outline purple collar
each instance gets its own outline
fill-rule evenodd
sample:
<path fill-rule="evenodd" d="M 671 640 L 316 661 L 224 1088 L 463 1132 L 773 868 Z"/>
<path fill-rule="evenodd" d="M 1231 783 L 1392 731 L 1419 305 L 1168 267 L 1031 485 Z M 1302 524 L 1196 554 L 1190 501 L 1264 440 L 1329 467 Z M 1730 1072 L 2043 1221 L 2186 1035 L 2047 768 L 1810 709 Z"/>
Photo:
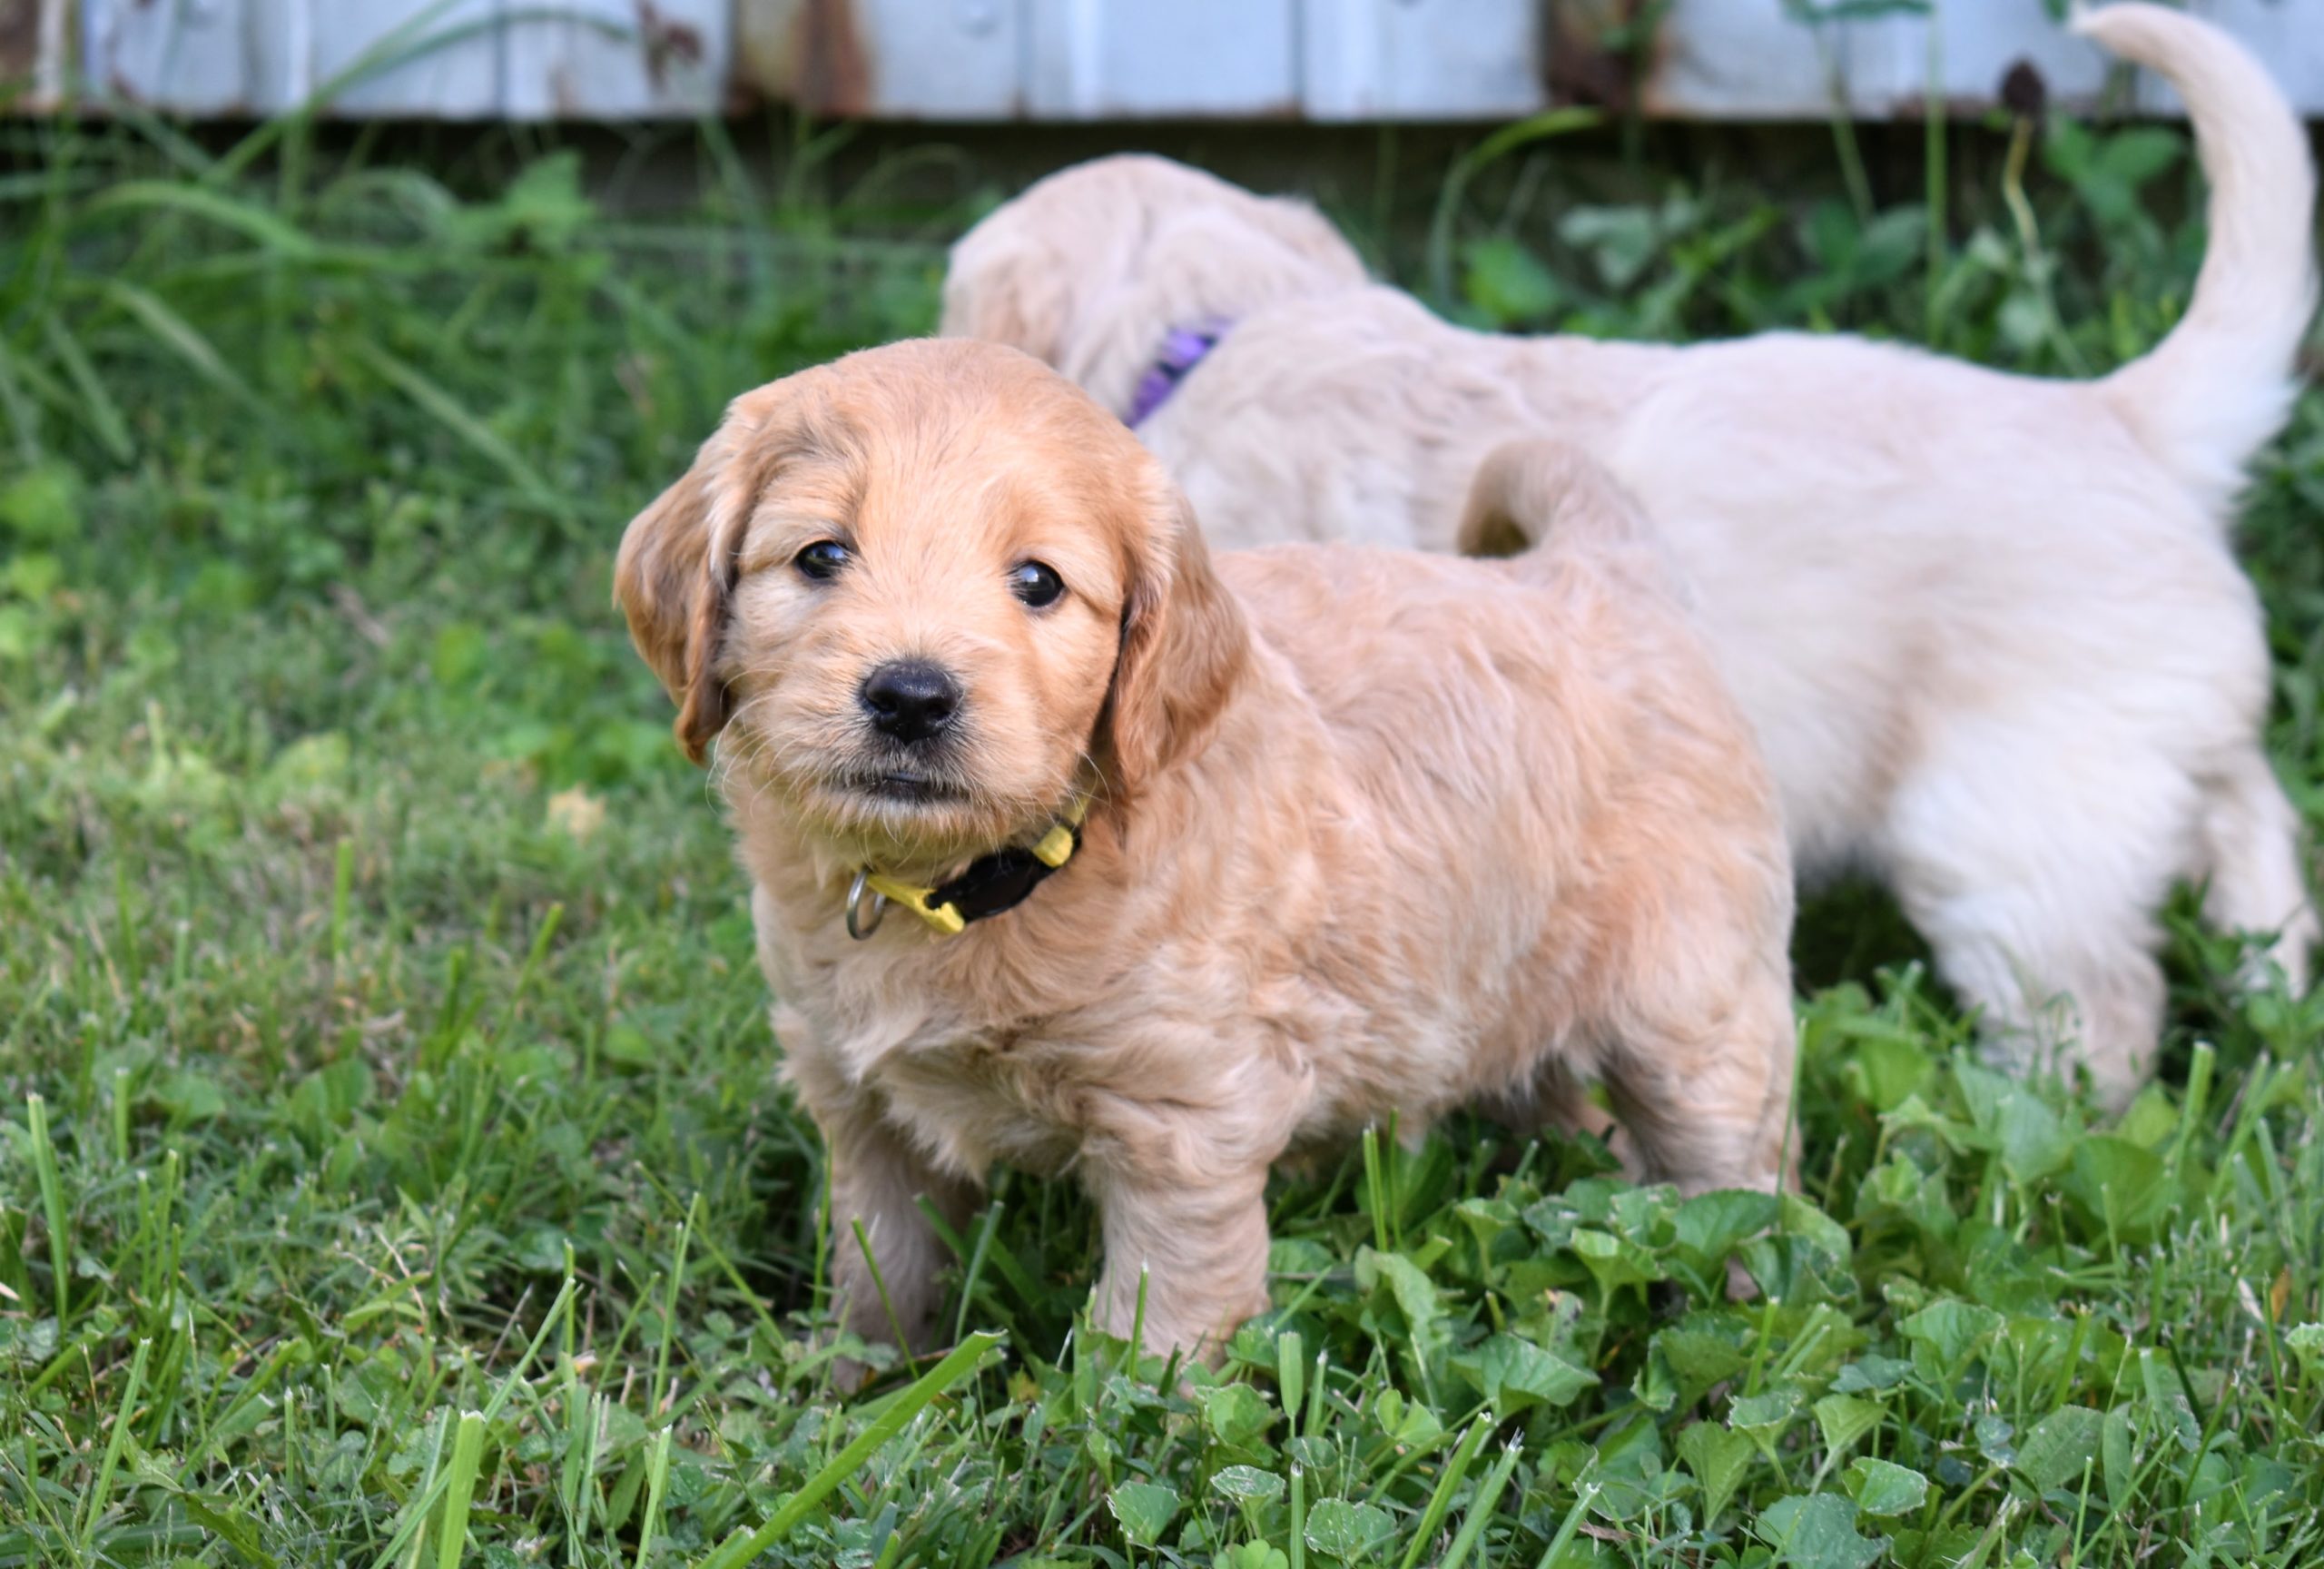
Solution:
<path fill-rule="evenodd" d="M 1181 382 L 1223 339 L 1232 323 L 1212 318 L 1193 328 L 1173 328 L 1166 336 L 1159 350 L 1137 383 L 1124 423 L 1134 429 L 1150 417 L 1173 395 Z"/>

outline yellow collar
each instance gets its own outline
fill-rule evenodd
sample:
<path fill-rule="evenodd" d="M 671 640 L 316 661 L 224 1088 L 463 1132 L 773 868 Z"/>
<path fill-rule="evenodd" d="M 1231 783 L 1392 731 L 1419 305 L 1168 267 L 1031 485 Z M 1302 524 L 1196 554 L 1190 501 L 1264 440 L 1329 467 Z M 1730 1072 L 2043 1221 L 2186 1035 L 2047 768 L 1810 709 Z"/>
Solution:
<path fill-rule="evenodd" d="M 903 904 L 941 936 L 956 935 L 970 923 L 1001 913 L 1021 903 L 1042 881 L 1068 863 L 1077 849 L 1090 797 L 1078 792 L 1068 810 L 1030 847 L 1010 846 L 971 863 L 960 875 L 935 888 L 909 883 L 866 865 L 855 874 L 847 895 L 844 916 L 850 936 L 861 942 L 878 930 L 889 903 Z"/>

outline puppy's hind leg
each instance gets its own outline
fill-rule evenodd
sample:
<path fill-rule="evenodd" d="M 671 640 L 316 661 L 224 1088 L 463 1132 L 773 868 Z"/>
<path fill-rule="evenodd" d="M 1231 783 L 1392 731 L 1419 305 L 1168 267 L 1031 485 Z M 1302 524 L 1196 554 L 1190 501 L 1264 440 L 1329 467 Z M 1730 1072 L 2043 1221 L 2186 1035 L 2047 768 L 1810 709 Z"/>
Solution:
<path fill-rule="evenodd" d="M 2223 932 L 2266 934 L 2272 939 L 2263 955 L 2280 968 L 2292 992 L 2305 992 L 2309 979 L 2309 952 L 2319 938 L 2318 920 L 2299 864 L 2298 815 L 2261 751 L 2255 745 L 2233 759 L 2229 767 L 2206 783 L 2200 824 L 2207 881 L 2204 913 L 2212 924 Z"/>
<path fill-rule="evenodd" d="M 1954 737 L 1958 753 L 1938 755 L 1898 790 L 1890 824 L 1889 859 L 1898 902 L 1934 950 L 1939 972 L 1965 1003 L 1978 1010 L 1987 1053 L 2014 1072 L 2039 1071 L 2061 1056 L 2087 1067 L 2100 1104 L 2122 1110 L 2154 1071 L 2165 1000 L 2155 915 L 2184 859 L 2197 801 L 2187 781 L 2152 757 L 2126 759 L 2124 746 L 2065 734 L 2036 738 L 2031 725 Z"/>
<path fill-rule="evenodd" d="M 1732 1187 L 1774 1190 L 1796 1182 L 1796 1152 L 1787 1148 L 1797 1042 L 1787 971 L 1777 964 L 1760 967 L 1740 988 L 1708 1006 L 1693 1002 L 1651 1009 L 1629 1022 L 1601 1064 L 1615 1111 L 1635 1149 L 1640 1174 L 1648 1180 L 1670 1181 L 1689 1195 Z"/>

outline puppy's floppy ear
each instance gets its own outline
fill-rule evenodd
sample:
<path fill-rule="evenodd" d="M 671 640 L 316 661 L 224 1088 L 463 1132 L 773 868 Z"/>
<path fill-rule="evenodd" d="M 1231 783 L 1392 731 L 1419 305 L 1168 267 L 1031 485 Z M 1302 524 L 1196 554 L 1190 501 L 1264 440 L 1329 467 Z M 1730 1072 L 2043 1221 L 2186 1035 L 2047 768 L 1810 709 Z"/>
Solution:
<path fill-rule="evenodd" d="M 689 760 L 702 764 L 709 743 L 725 725 L 729 712 L 728 694 L 716 666 L 735 579 L 741 531 L 760 466 L 749 460 L 745 449 L 762 434 L 773 406 L 772 387 L 737 399 L 691 468 L 628 525 L 617 556 L 614 587 L 636 648 L 680 706 L 674 730 Z"/>
<path fill-rule="evenodd" d="M 1200 741 L 1223 707 L 1249 658 L 1250 633 L 1240 607 L 1217 575 L 1190 507 L 1176 488 L 1158 479 L 1143 537 L 1134 544 L 1123 620 L 1122 639 L 1105 725 L 1118 784 L 1129 794 Z"/>

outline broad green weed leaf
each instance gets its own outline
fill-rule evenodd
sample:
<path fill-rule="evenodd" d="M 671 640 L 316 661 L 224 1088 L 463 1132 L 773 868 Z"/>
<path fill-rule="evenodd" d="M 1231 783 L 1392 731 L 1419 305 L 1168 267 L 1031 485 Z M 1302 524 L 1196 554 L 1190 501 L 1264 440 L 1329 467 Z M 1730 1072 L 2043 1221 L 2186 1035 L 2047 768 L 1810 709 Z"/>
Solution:
<path fill-rule="evenodd" d="M 1997 1415 L 1987 1414 L 1977 1418 L 1974 1431 L 1980 1454 L 1996 1465 L 2009 1465 L 2016 1460 L 2016 1451 L 2011 1441 L 2014 1432 L 2014 1425 Z"/>
<path fill-rule="evenodd" d="M 1663 1277 L 1650 1254 L 1627 1238 L 1594 1228 L 1576 1230 L 1569 1244 L 1598 1281 L 1601 1290 L 1609 1293 L 1626 1286 L 1648 1284 Z"/>
<path fill-rule="evenodd" d="M 2096 1232 L 2102 1237 L 2111 1233 L 2123 1242 L 2139 1243 L 2152 1239 L 2166 1220 L 2179 1195 L 2162 1158 L 2125 1140 L 2102 1135 L 2082 1139 L 2073 1150 L 2070 1169 L 2060 1183 L 2065 1191 L 2088 1215 Z"/>
<path fill-rule="evenodd" d="M 1240 1503 L 1265 1503 L 1281 1495 L 1285 1486 L 1284 1479 L 1275 1474 L 1247 1465 L 1223 1466 L 1211 1479 L 1211 1486 L 1223 1495 Z"/>
<path fill-rule="evenodd" d="M 1934 1380 L 1953 1377 L 2004 1322 L 2003 1316 L 1994 1309 L 1947 1298 L 1933 1303 L 1905 1319 L 1899 1327 L 1915 1347 L 1916 1365 L 1925 1352 L 1929 1359 L 1923 1368 Z"/>
<path fill-rule="evenodd" d="M 1114 1489 L 1108 1496 L 1108 1505 L 1128 1538 L 1137 1545 L 1151 1547 L 1157 1544 L 1177 1513 L 1180 1503 L 1178 1493 L 1166 1485 L 1141 1482 L 1124 1485 Z"/>
<path fill-rule="evenodd" d="M 82 486 L 78 471 L 64 464 L 45 463 L 25 469 L 0 488 L 0 528 L 27 546 L 62 544 L 77 537 L 82 529 Z"/>
<path fill-rule="evenodd" d="M 1699 1195 L 1681 1202 L 1675 1214 L 1677 1253 L 1695 1270 L 1700 1281 L 1709 1281 L 1711 1271 L 1720 1267 L 1743 1241 L 1773 1225 L 1781 1207 L 1774 1195 L 1750 1190 L 1721 1190 Z"/>
<path fill-rule="evenodd" d="M 1857 1506 L 1846 1497 L 1827 1493 L 1802 1497 L 1786 1497 L 1768 1508 L 1754 1525 L 1755 1532 L 1778 1553 L 1775 1563 L 1794 1569 L 1866 1569 L 1885 1554 L 1887 1538 L 1866 1540 L 1856 1528 Z"/>
<path fill-rule="evenodd" d="M 2011 1097 L 2023 1091 L 2017 1080 L 1969 1060 L 1965 1054 L 1957 1054 L 1954 1065 L 1954 1080 L 1974 1128 L 1991 1140 L 1997 1137 L 2003 1104 Z"/>
<path fill-rule="evenodd" d="M 1226 1549 L 1213 1559 L 1215 1569 L 1289 1569 L 1289 1559 L 1280 1549 L 1265 1543 L 1248 1543 Z"/>
<path fill-rule="evenodd" d="M 1470 1198 L 1456 1206 L 1453 1212 L 1471 1232 L 1481 1258 L 1490 1260 L 1496 1238 L 1518 1222 L 1512 1207 L 1503 1200 Z"/>
<path fill-rule="evenodd" d="M 2178 1130 L 2181 1118 L 2179 1107 L 2161 1084 L 2152 1083 L 2144 1088 L 2112 1130 L 2114 1136 L 2151 1150 L 2160 1149 Z"/>
<path fill-rule="evenodd" d="M 1879 1424 L 1885 1409 L 1878 1402 L 1837 1393 L 1818 1400 L 1813 1408 L 1827 1450 L 1836 1457 L 1852 1447 L 1866 1434 Z"/>
<path fill-rule="evenodd" d="M 1837 1374 L 1833 1387 L 1837 1392 L 1845 1394 L 1879 1391 L 1895 1387 L 1912 1371 L 1911 1365 L 1903 1360 L 1874 1355 L 1865 1357 L 1842 1367 Z"/>
<path fill-rule="evenodd" d="M 1862 1514 L 1885 1516 L 1906 1514 L 1920 1507 L 1929 1490 L 1928 1479 L 1919 1471 L 1874 1457 L 1860 1457 L 1850 1464 L 1842 1480 Z"/>
<path fill-rule="evenodd" d="M 1729 1410 L 1729 1424 L 1738 1430 L 1760 1432 L 1771 1438 L 1789 1423 L 1797 1411 L 1800 1399 L 1797 1391 L 1787 1388 L 1735 1400 Z"/>
<path fill-rule="evenodd" d="M 1431 1446 L 1443 1435 L 1443 1427 L 1435 1412 L 1423 1404 L 1407 1402 L 1394 1390 L 1383 1391 L 1374 1403 L 1374 1414 L 1384 1433 L 1397 1444 L 1409 1446 Z"/>
<path fill-rule="evenodd" d="M 1355 1561 L 1386 1542 L 1394 1529 L 1393 1518 L 1376 1505 L 1334 1499 L 1315 1504 L 1308 1513 L 1304 1539 L 1312 1550 L 1344 1563 Z"/>
<path fill-rule="evenodd" d="M 1610 289 L 1627 290 L 1652 261 L 1658 246 L 1658 228 L 1653 212 L 1641 206 L 1576 206 L 1566 213 L 1559 224 L 1560 238 L 1571 246 L 1590 252 L 1601 280 Z"/>
<path fill-rule="evenodd" d="M 1732 1377 L 1748 1366 L 1748 1357 L 1740 1342 L 1740 1327 L 1725 1326 L 1731 1332 L 1723 1334 L 1719 1328 L 1691 1327 L 1709 1316 L 1692 1314 L 1686 1321 L 1657 1333 L 1652 1343 L 1664 1356 L 1673 1374 L 1698 1395 L 1721 1380 Z"/>
<path fill-rule="evenodd" d="M 1807 1199 L 1794 1194 L 1785 1194 L 1781 1201 L 1782 1229 L 1787 1234 L 1807 1240 L 1837 1264 L 1846 1266 L 1852 1259 L 1853 1248 L 1846 1228 Z"/>
<path fill-rule="evenodd" d="M 1359 1251 L 1354 1269 L 1358 1286 L 1369 1293 L 1384 1284 L 1418 1350 L 1423 1356 L 1441 1341 L 1443 1332 L 1441 1302 L 1435 1285 L 1417 1265 L 1398 1252 L 1382 1253 L 1366 1247 Z"/>
<path fill-rule="evenodd" d="M 2080 1482 L 2086 1465 L 2098 1456 L 2103 1423 L 2102 1413 L 2082 1406 L 2067 1406 L 2052 1412 L 2028 1431 L 2018 1446 L 2015 1467 L 2041 1494 Z"/>
<path fill-rule="evenodd" d="M 1488 1400 L 1504 1417 L 1540 1405 L 1561 1407 L 1600 1382 L 1598 1377 L 1531 1343 L 1508 1334 L 1491 1337 L 1471 1358 L 1462 1358 L 1456 1363 L 1465 1374 L 1473 1367 L 1472 1376 Z"/>
<path fill-rule="evenodd" d="M 1896 1108 L 1881 1115 L 1882 1128 L 1891 1135 L 1909 1130 L 1924 1130 L 1935 1137 L 1951 1152 L 1958 1154 L 1980 1148 L 1980 1136 L 1976 1129 L 1948 1117 L 1932 1108 L 1920 1094 L 1909 1094 Z"/>
<path fill-rule="evenodd" d="M 1724 1429 L 1710 1422 L 1697 1422 L 1681 1432 L 1678 1446 L 1680 1458 L 1704 1489 L 1703 1521 L 1712 1523 L 1732 1496 L 1757 1452 L 1748 1434 Z"/>
<path fill-rule="evenodd" d="M 337 731 L 325 731 L 300 738 L 282 749 L 268 766 L 265 783 L 267 790 L 279 796 L 303 796 L 325 793 L 341 786 L 350 768 L 350 750 L 347 736 Z"/>
<path fill-rule="evenodd" d="M 1561 303 L 1564 293 L 1555 278 L 1531 252 L 1517 241 L 1504 236 L 1494 236 L 1474 242 L 1465 248 L 1462 291 L 1467 300 L 1485 314 L 1497 328 L 1544 322 Z"/>
<path fill-rule="evenodd" d="M 155 1099 L 172 1116 L 192 1121 L 206 1121 L 222 1115 L 229 1105 L 226 1094 L 215 1080 L 193 1070 L 182 1068 L 164 1080 L 155 1092 Z"/>
<path fill-rule="evenodd" d="M 1633 1396 L 1646 1407 L 1658 1413 L 1666 1414 L 1676 1406 L 1681 1388 L 1660 1344 L 1652 1344 L 1630 1386 Z"/>
<path fill-rule="evenodd" d="M 1231 1384 L 1202 1391 L 1200 1396 L 1205 1425 L 1220 1443 L 1232 1446 L 1246 1446 L 1261 1436 L 1274 1422 L 1276 1414 L 1257 1391 L 1246 1384 Z"/>
<path fill-rule="evenodd" d="M 2022 1183 L 2045 1177 L 2063 1168 L 2071 1157 L 2073 1144 L 2061 1118 L 2029 1090 L 2019 1088 L 2003 1099 L 1999 1114 L 1999 1132 L 2004 1167 L 2012 1178 Z"/>
<path fill-rule="evenodd" d="M 1848 1031 L 1856 1040 L 1850 1066 L 1861 1073 L 1865 1095 L 1877 1113 L 1888 1113 L 1903 1104 L 1906 1099 L 1926 1089 L 1935 1068 L 1925 1049 L 1916 1040 L 1886 1031 Z"/>

